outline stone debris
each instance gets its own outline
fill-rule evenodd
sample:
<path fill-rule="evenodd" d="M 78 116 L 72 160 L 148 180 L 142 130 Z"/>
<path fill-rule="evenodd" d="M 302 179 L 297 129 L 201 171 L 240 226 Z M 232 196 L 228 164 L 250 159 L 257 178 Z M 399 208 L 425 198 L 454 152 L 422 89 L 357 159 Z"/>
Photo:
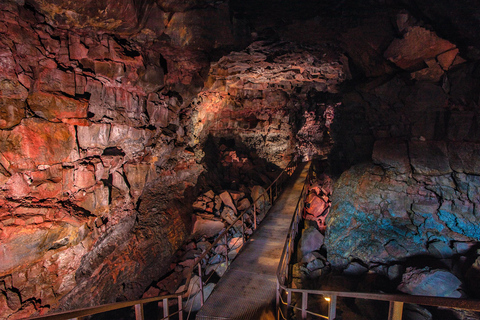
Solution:
<path fill-rule="evenodd" d="M 402 281 L 398 288 L 402 292 L 414 295 L 435 296 L 457 298 L 464 297 L 459 288 L 462 283 L 459 279 L 449 272 L 445 270 L 438 270 L 440 269 L 431 270 L 427 268 L 420 269 L 408 268 L 402 277 Z"/>
<path fill-rule="evenodd" d="M 227 243 L 223 237 L 213 248 L 211 252 L 207 255 L 202 267 L 205 276 L 210 277 L 215 273 L 220 278 L 225 272 L 227 267 L 226 260 L 228 255 L 228 261 L 233 260 L 240 251 L 244 243 L 242 232 L 246 233 L 246 238 L 253 233 L 253 208 L 249 203 L 253 203 L 252 194 L 235 191 L 222 191 L 216 194 L 212 189 L 198 197 L 192 205 L 195 211 L 194 218 L 194 225 L 191 239 L 193 240 L 183 246 L 182 250 L 176 253 L 178 257 L 173 265 L 176 274 L 189 271 L 196 261 L 195 259 L 208 249 L 222 231 L 230 225 L 240 214 L 244 215 L 245 224 L 240 220 L 236 222 L 234 226 L 227 235 Z M 173 287 L 168 285 L 172 280 L 167 277 L 148 289 L 142 297 L 146 297 L 162 288 Z M 261 186 L 255 186 L 251 189 L 256 191 L 265 190 Z M 176 288 L 176 292 L 181 292 L 185 288 L 181 286 Z M 268 210 L 272 204 L 262 202 Z M 189 289 L 195 297 L 195 289 Z M 194 276 L 191 281 L 197 280 L 198 276 Z M 214 204 L 217 199 L 219 200 L 217 205 Z M 185 281 L 187 274 L 185 274 L 183 281 Z M 192 302 L 187 302 L 188 307 Z M 195 307 L 197 302 L 193 302 Z M 193 300 L 198 298 L 192 297 Z"/>
<path fill-rule="evenodd" d="M 326 225 L 325 221 L 330 209 L 330 205 L 331 186 L 332 182 L 330 177 L 326 174 L 322 174 L 314 181 L 310 184 L 308 193 L 305 204 L 305 211 L 303 217 L 304 219 L 314 221 L 316 222 L 319 230 L 324 234 L 326 229 Z"/>

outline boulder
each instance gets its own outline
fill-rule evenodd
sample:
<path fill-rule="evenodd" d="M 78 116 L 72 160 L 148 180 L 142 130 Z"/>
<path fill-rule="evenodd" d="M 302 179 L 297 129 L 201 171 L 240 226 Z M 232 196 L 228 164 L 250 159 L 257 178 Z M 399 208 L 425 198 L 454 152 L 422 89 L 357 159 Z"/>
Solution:
<path fill-rule="evenodd" d="M 222 219 L 223 219 L 230 225 L 234 223 L 234 221 L 236 218 L 234 211 L 229 207 L 224 207 L 220 215 Z M 241 224 L 241 221 L 237 221 L 240 222 Z"/>
<path fill-rule="evenodd" d="M 407 145 L 405 141 L 390 139 L 385 139 L 383 140 L 377 140 L 374 145 L 372 157 L 374 163 L 379 165 L 385 168 L 390 168 L 400 173 L 406 173 L 410 172 L 410 162 L 408 156 L 408 152 Z"/>
<path fill-rule="evenodd" d="M 321 269 L 325 267 L 325 263 L 323 260 L 319 259 L 314 259 L 306 264 L 306 269 L 307 267 L 308 271 L 312 272 L 318 269 Z"/>
<path fill-rule="evenodd" d="M 185 301 L 183 306 L 184 310 L 188 310 L 193 312 L 198 311 L 200 310 L 203 304 L 201 301 L 201 296 L 200 292 L 197 292 L 196 294 L 189 296 L 187 301 L 186 302 Z M 208 299 L 208 298 L 212 292 L 215 286 L 215 284 L 214 283 L 210 283 L 203 286 L 203 296 L 204 300 Z"/>
<path fill-rule="evenodd" d="M 442 241 L 435 241 L 433 242 L 428 244 L 427 251 L 433 256 L 439 258 L 451 258 L 454 254 L 453 250 L 451 249 L 449 245 Z"/>
<path fill-rule="evenodd" d="M 222 277 L 225 273 L 228 267 L 225 261 L 221 263 L 214 264 L 212 265 L 208 265 L 206 269 L 206 275 L 210 275 L 213 271 L 214 272 L 220 277 Z"/>
<path fill-rule="evenodd" d="M 402 39 L 394 39 L 385 52 L 384 57 L 394 63 L 399 67 L 407 70 L 418 67 L 420 65 L 426 60 L 434 58 L 438 55 L 451 50 L 455 48 L 455 45 L 446 40 L 440 38 L 433 32 L 419 26 L 409 27 L 408 32 L 404 35 Z"/>
<path fill-rule="evenodd" d="M 303 256 L 309 253 L 320 249 L 323 244 L 324 238 L 324 237 L 316 228 L 312 227 L 308 227 L 307 229 L 303 230 L 302 235 L 300 241 L 300 250 Z"/>
<path fill-rule="evenodd" d="M 416 173 L 424 175 L 441 175 L 451 173 L 452 171 L 449 163 L 447 147 L 445 142 L 437 141 L 410 141 L 409 146 L 411 164 L 415 172 Z"/>
<path fill-rule="evenodd" d="M 368 268 L 367 268 L 359 263 L 357 262 L 352 262 L 343 270 L 343 274 L 350 276 L 358 276 L 368 272 Z"/>
<path fill-rule="evenodd" d="M 408 268 L 402 277 L 402 281 L 397 289 L 407 294 L 416 295 L 434 296 L 445 297 L 459 298 L 463 296 L 458 290 L 462 283 L 459 279 L 449 272 L 445 270 L 436 269 L 431 270 L 427 267 L 422 269 Z"/>
<path fill-rule="evenodd" d="M 226 206 L 233 210 L 234 214 L 236 215 L 237 214 L 237 210 L 232 198 L 229 192 L 227 191 L 223 191 L 219 196 L 220 198 L 224 204 Z"/>
<path fill-rule="evenodd" d="M 239 200 L 237 206 L 237 210 L 242 211 L 243 211 L 249 208 L 251 205 L 250 201 L 246 198 Z"/>
<path fill-rule="evenodd" d="M 196 217 L 196 220 L 194 224 L 193 231 L 193 235 L 197 238 L 204 236 L 207 238 L 213 237 L 214 236 L 221 232 L 225 226 L 223 222 L 219 221 L 210 220 L 204 219 L 200 217 Z"/>
<path fill-rule="evenodd" d="M 406 319 L 413 320 L 432 320 L 433 318 L 431 313 L 425 308 L 421 306 L 414 304 L 405 304 L 404 313 L 404 317 L 405 315 Z"/>
<path fill-rule="evenodd" d="M 243 246 L 244 242 L 243 238 L 241 237 L 234 237 L 230 239 L 228 245 L 229 250 L 232 250 L 239 249 Z"/>
<path fill-rule="evenodd" d="M 314 218 L 317 218 L 323 214 L 328 207 L 329 207 L 327 202 L 325 200 L 313 193 L 310 193 L 307 197 L 305 206 L 307 214 L 306 218 L 308 219 L 308 215 L 310 215 Z"/>

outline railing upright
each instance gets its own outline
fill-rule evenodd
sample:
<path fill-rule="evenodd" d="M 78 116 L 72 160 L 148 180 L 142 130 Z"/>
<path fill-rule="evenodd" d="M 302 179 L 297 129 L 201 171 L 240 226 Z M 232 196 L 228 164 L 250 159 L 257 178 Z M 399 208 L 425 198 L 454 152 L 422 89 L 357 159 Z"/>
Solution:
<path fill-rule="evenodd" d="M 308 292 L 302 292 L 302 304 L 301 315 L 302 319 L 306 319 L 307 317 L 308 299 Z"/>
<path fill-rule="evenodd" d="M 336 310 L 337 296 L 335 295 L 333 295 L 329 297 L 329 302 L 328 319 L 330 320 L 334 320 L 336 317 Z M 399 320 L 401 320 L 400 318 Z"/>
<path fill-rule="evenodd" d="M 202 307 L 204 303 L 204 296 L 203 285 L 202 274 L 201 259 L 198 264 L 198 271 L 200 284 L 200 294 L 201 299 L 200 301 Z M 227 256 L 228 254 L 228 243 L 226 244 L 227 248 Z"/>
<path fill-rule="evenodd" d="M 389 311 L 388 320 L 402 320 L 403 308 L 404 303 L 402 302 L 394 301 L 390 301 L 389 306 Z"/>
<path fill-rule="evenodd" d="M 177 298 L 178 308 L 179 308 L 178 312 L 179 316 L 179 319 L 181 320 L 185 319 L 182 317 L 184 316 L 183 311 L 183 300 L 181 295 L 180 294 Z"/>
<path fill-rule="evenodd" d="M 144 315 L 143 304 L 140 303 L 135 305 L 135 319 L 138 320 L 144 320 Z"/>
<path fill-rule="evenodd" d="M 164 319 L 169 320 L 169 312 L 168 299 L 164 299 L 162 300 L 163 302 L 163 315 Z"/>

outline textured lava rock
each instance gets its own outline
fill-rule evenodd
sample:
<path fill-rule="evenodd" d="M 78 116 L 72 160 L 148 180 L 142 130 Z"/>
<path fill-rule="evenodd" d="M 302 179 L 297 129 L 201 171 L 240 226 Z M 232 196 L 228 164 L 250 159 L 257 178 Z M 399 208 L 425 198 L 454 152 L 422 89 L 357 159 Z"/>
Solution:
<path fill-rule="evenodd" d="M 428 162 L 424 161 L 430 157 L 429 150 L 438 148 L 438 142 L 422 142 L 420 146 L 416 141 L 414 149 L 409 142 L 409 155 L 401 155 L 400 150 L 406 151 L 404 142 L 384 141 L 377 144 L 375 152 L 378 165 L 366 164 L 353 167 L 344 173 L 336 183 L 332 199 L 332 207 L 327 219 L 327 230 L 325 242 L 328 249 L 330 262 L 337 267 L 344 267 L 354 259 L 358 259 L 368 265 L 375 263 L 388 263 L 414 256 L 431 253 L 433 243 L 441 242 L 447 245 L 452 241 L 478 241 L 480 234 L 475 217 L 479 199 L 474 194 L 479 186 L 478 173 L 471 175 L 456 171 L 452 175 L 446 152 L 438 153 L 444 160 Z M 385 152 L 397 146 L 398 160 L 392 160 L 392 155 Z M 414 174 L 405 171 L 405 159 L 410 159 Z M 422 170 L 418 171 L 414 161 L 422 157 Z M 438 171 L 439 164 L 448 166 L 449 172 Z M 383 146 L 387 146 L 386 150 L 377 150 Z M 389 154 L 385 158 L 380 154 Z"/>
<path fill-rule="evenodd" d="M 185 190 L 194 185 L 203 167 L 197 164 L 200 159 L 183 144 L 186 123 L 180 120 L 181 95 L 168 96 L 164 90 L 167 65 L 160 53 L 147 51 L 150 44 L 142 48 L 137 42 L 123 39 L 118 35 L 97 34 L 91 30 L 131 32 L 144 23 L 145 13 L 155 4 L 130 2 L 74 5 L 59 1 L 51 2 L 33 1 L 27 6 L 6 1 L 1 3 L 0 50 L 0 228 L 1 255 L 0 286 L 3 307 L 0 317 L 26 317 L 35 313 L 42 314 L 54 309 L 64 310 L 140 297 L 147 286 L 167 270 L 174 253 L 181 245 L 191 227 L 189 217 L 182 203 Z M 194 73 L 204 66 L 191 65 Z M 148 14 L 159 15 L 158 9 Z M 82 294 L 86 289 L 92 296 Z M 68 16 L 61 15 L 70 9 Z"/>
<path fill-rule="evenodd" d="M 325 123 L 328 116 L 324 113 L 326 105 L 323 110 L 315 105 L 307 106 L 301 100 L 306 98 L 309 92 L 336 92 L 339 86 L 348 76 L 347 59 L 337 52 L 320 47 L 313 47 L 309 50 L 288 42 L 271 43 L 265 42 L 255 42 L 242 52 L 232 52 L 211 66 L 207 87 L 197 99 L 193 114 L 194 124 L 191 131 L 194 138 L 191 143 L 204 142 L 208 134 L 218 137 L 226 137 L 235 139 L 239 145 L 244 145 L 253 150 L 262 158 L 280 166 L 285 166 L 289 160 L 289 156 L 294 150 L 294 137 L 297 130 L 297 121 L 305 124 L 304 135 L 305 145 L 310 144 L 310 156 L 317 154 L 326 154 L 330 146 L 329 134 L 322 135 L 322 131 L 326 131 Z M 316 128 L 320 131 L 316 137 L 305 137 Z M 316 110 L 312 113 L 299 111 L 301 116 L 292 111 L 308 109 Z"/>
<path fill-rule="evenodd" d="M 393 62 L 402 69 L 408 69 L 417 67 L 418 64 L 451 50 L 455 48 L 453 44 L 446 40 L 439 38 L 435 33 L 420 27 L 412 27 L 407 32 L 402 39 L 395 39 L 384 54 L 386 58 Z"/>
<path fill-rule="evenodd" d="M 398 288 L 402 292 L 415 295 L 436 296 L 458 298 L 462 296 L 458 290 L 462 282 L 452 274 L 444 270 L 440 270 L 416 269 L 410 268 L 403 274 L 401 283 Z"/>

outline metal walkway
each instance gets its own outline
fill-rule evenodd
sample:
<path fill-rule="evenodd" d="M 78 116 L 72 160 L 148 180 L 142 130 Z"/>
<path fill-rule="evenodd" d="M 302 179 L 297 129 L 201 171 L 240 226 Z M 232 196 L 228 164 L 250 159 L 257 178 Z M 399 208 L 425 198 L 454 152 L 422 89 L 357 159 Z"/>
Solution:
<path fill-rule="evenodd" d="M 232 263 L 227 272 L 220 280 L 201 310 L 197 314 L 196 319 L 203 320 L 211 320 L 230 319 L 241 320 L 256 319 L 263 310 L 270 307 L 275 300 L 277 280 L 276 273 L 279 261 L 294 212 L 310 166 L 310 162 L 300 164 L 283 192 L 270 210 L 268 215 L 262 222 L 258 229 L 246 244 L 242 251 Z"/>

